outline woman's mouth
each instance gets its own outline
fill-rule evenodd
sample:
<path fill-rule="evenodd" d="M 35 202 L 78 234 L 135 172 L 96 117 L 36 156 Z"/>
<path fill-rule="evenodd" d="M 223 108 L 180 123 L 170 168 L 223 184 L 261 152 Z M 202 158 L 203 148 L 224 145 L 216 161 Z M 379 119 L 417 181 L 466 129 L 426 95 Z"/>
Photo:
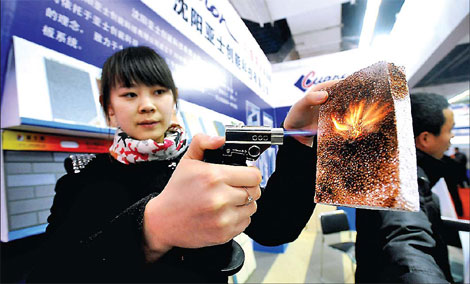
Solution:
<path fill-rule="evenodd" d="M 150 128 L 156 126 L 158 123 L 158 121 L 143 121 L 138 123 L 139 126 L 146 127 Z"/>

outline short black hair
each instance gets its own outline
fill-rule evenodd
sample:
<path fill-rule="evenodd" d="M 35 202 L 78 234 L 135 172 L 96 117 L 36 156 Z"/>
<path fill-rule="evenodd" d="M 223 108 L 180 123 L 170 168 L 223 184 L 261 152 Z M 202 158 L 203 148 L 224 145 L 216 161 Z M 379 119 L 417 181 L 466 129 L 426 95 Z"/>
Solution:
<path fill-rule="evenodd" d="M 138 84 L 143 84 L 149 86 L 159 85 L 167 88 L 172 91 L 175 103 L 177 103 L 178 95 L 176 87 L 170 70 L 166 62 L 159 54 L 149 47 L 142 46 L 136 47 L 127 47 L 115 53 L 107 59 L 102 68 L 101 81 L 101 97 L 102 108 L 108 118 L 108 109 L 110 97 L 110 89 L 116 87 L 119 82 L 130 88 L 133 83 Z"/>
<path fill-rule="evenodd" d="M 448 102 L 443 96 L 431 93 L 416 93 L 410 95 L 411 105 L 411 109 L 413 124 L 414 137 L 416 137 L 421 133 L 425 131 L 429 132 L 437 136 L 440 135 L 441 129 L 445 122 L 445 118 L 443 112 L 444 109 L 448 108 L 450 104 Z"/>

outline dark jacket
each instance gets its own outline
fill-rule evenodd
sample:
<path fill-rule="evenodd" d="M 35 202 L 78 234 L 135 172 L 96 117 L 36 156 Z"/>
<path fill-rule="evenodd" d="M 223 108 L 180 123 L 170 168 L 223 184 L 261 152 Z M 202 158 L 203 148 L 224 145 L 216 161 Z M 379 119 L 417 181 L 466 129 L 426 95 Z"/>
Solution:
<path fill-rule="evenodd" d="M 356 227 L 357 231 L 356 248 L 357 267 L 356 272 L 356 282 L 434 283 L 453 282 L 450 270 L 447 247 L 444 237 L 444 226 L 440 216 L 440 209 L 438 197 L 432 193 L 431 189 L 443 175 L 443 166 L 442 162 L 417 149 L 418 171 L 418 181 L 420 200 L 420 212 L 406 212 L 357 209 L 356 214 Z"/>
<path fill-rule="evenodd" d="M 455 210 L 458 216 L 463 216 L 463 206 L 459 194 L 458 189 L 458 185 L 461 180 L 461 170 L 458 163 L 448 156 L 444 155 L 441 161 L 445 164 L 443 168 L 444 172 L 444 178 L 453 203 L 455 208 Z"/>
<path fill-rule="evenodd" d="M 143 212 L 148 201 L 159 194 L 167 184 L 179 159 L 171 161 L 156 161 L 127 165 L 121 164 L 107 154 L 102 154 L 90 162 L 84 170 L 77 174 L 67 174 L 57 182 L 56 193 L 47 229 L 48 242 L 37 265 L 28 278 L 28 282 L 227 282 L 227 277 L 211 269 L 211 265 L 198 260 L 199 249 L 190 250 L 174 248 L 154 263 L 145 264 L 142 248 L 142 232 Z M 298 237 L 313 212 L 315 205 L 313 201 L 316 166 L 316 146 L 309 148 L 288 137 L 278 151 L 276 165 L 276 172 L 272 175 L 262 196 L 258 201 L 258 209 L 245 233 L 262 245 L 277 245 L 293 241 Z"/>

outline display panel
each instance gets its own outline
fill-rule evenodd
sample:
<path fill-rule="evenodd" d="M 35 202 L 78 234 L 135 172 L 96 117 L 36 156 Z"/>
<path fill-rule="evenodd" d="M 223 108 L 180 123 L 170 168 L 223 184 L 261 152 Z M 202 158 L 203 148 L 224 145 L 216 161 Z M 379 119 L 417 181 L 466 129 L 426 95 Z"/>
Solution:
<path fill-rule="evenodd" d="M 96 108 L 96 103 L 94 97 L 89 74 L 86 72 L 68 65 L 62 64 L 49 59 L 45 59 L 46 76 L 47 78 L 53 120 L 60 120 L 72 122 L 77 122 L 86 124 L 90 124 L 95 120 L 97 115 Z"/>

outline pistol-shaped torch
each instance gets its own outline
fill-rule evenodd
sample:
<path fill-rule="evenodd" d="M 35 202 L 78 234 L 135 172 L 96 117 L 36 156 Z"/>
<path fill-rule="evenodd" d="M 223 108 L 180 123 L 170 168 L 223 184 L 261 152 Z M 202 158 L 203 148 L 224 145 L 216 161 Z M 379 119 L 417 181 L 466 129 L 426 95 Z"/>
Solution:
<path fill-rule="evenodd" d="M 221 164 L 245 166 L 247 165 L 247 161 L 250 162 L 256 161 L 262 153 L 272 145 L 282 145 L 284 137 L 293 135 L 302 136 L 312 136 L 316 133 L 310 131 L 296 130 L 285 130 L 282 128 L 273 128 L 265 126 L 226 126 L 225 134 L 226 140 L 225 144 L 220 148 L 213 150 L 205 150 L 204 157 L 204 161 L 212 163 Z"/>
<path fill-rule="evenodd" d="M 274 128 L 263 126 L 226 126 L 225 134 L 226 138 L 225 144 L 220 148 L 213 150 L 205 150 L 204 157 L 204 161 L 212 163 L 221 164 L 245 166 L 247 165 L 247 161 L 256 161 L 262 153 L 272 145 L 283 145 L 284 130 L 281 128 Z"/>

